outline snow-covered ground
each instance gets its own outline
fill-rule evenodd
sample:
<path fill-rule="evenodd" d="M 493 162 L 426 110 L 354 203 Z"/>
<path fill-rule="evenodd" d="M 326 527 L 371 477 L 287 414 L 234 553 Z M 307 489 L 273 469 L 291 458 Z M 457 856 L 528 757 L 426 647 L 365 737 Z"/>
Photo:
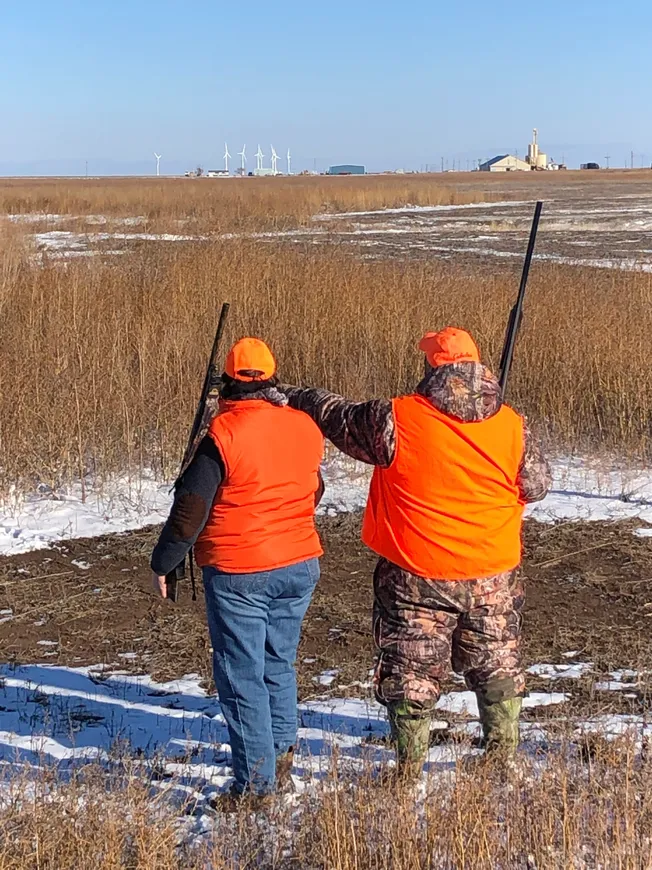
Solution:
<path fill-rule="evenodd" d="M 311 227 L 269 232 L 225 233 L 211 236 L 192 234 L 188 220 L 172 221 L 168 232 L 147 232 L 147 219 L 141 216 L 115 218 L 99 215 L 24 214 L 4 216 L 8 222 L 37 230 L 29 235 L 39 257 L 46 255 L 50 260 L 126 253 L 132 242 L 180 242 L 243 238 L 258 239 L 264 242 L 279 240 L 303 242 L 310 238 L 316 245 L 330 239 L 359 250 L 363 257 L 378 258 L 415 256 L 439 259 L 522 259 L 532 217 L 533 200 L 521 198 L 532 193 L 521 190 L 520 198 L 510 201 L 484 202 L 455 205 L 419 206 L 315 215 Z M 651 194 L 643 189 L 634 194 L 618 188 L 606 195 L 591 188 L 558 188 L 547 193 L 534 260 L 596 268 L 652 273 L 652 219 L 650 215 Z"/>
<path fill-rule="evenodd" d="M 342 243 L 363 249 L 368 257 L 417 256 L 440 259 L 485 259 L 489 258 L 522 259 L 531 223 L 534 200 L 521 200 L 446 206 L 416 207 L 321 215 L 314 217 L 317 225 L 328 223 L 329 229 Z M 545 201 L 534 260 L 596 268 L 646 272 L 652 271 L 652 219 L 650 215 L 651 193 L 642 188 L 635 194 L 614 190 L 610 196 L 590 189 L 557 188 L 542 195 Z"/>
<path fill-rule="evenodd" d="M 135 758 L 145 768 L 155 762 L 159 771 L 178 778 L 179 785 L 195 790 L 198 801 L 205 801 L 228 785 L 231 778 L 230 757 L 227 729 L 216 697 L 207 695 L 195 674 L 166 683 L 157 683 L 148 675 L 136 675 L 104 666 L 72 668 L 45 664 L 18 666 L 0 666 L 0 767 L 15 772 L 55 766 L 62 776 L 77 764 L 91 760 L 106 763 L 125 757 Z M 336 680 L 326 680 L 332 694 L 301 704 L 298 749 L 293 773 L 298 790 L 306 788 L 306 780 L 327 771 L 332 749 L 354 766 L 370 759 L 380 762 L 391 761 L 392 755 L 382 739 L 389 733 L 384 709 L 371 699 L 337 697 L 348 686 L 338 686 Z M 536 710 L 554 705 L 559 710 L 553 718 L 555 725 L 565 724 L 569 736 L 598 731 L 609 737 L 630 733 L 638 740 L 652 736 L 652 725 L 643 716 L 609 714 L 573 720 L 564 710 L 570 695 L 559 691 L 531 691 L 523 706 L 535 715 L 523 725 L 525 751 L 545 739 L 549 716 L 537 723 Z M 481 736 L 475 695 L 467 691 L 452 691 L 443 695 L 436 706 L 441 718 L 432 722 L 432 729 L 470 737 Z M 477 752 L 471 742 L 441 741 L 430 750 L 427 769 L 431 773 L 452 769 L 459 758 Z M 540 677 L 571 680 L 591 676 L 593 665 L 569 660 L 562 664 L 537 664 L 528 670 Z M 594 683 L 597 693 L 636 689 L 636 672 L 613 672 L 608 681 Z"/>
<path fill-rule="evenodd" d="M 87 485 L 84 494 L 79 483 L 65 492 L 35 494 L 28 497 L 10 497 L 0 501 L 0 554 L 9 555 L 46 547 L 57 541 L 125 531 L 165 521 L 171 501 L 170 485 L 160 483 L 149 475 L 139 477 L 117 477 L 104 483 L 99 490 Z M 652 525 L 652 470 L 640 468 L 612 468 L 588 459 L 558 459 L 553 462 L 554 488 L 543 502 L 528 507 L 527 515 L 544 523 L 558 519 L 609 520 L 636 518 Z M 369 467 L 335 456 L 324 464 L 326 491 L 318 512 L 331 515 L 360 509 L 365 505 L 370 476 Z M 643 536 L 652 535 L 652 530 L 643 525 L 638 533 Z"/>
<path fill-rule="evenodd" d="M 155 761 L 163 773 L 178 776 L 204 800 L 225 787 L 231 778 L 228 736 L 217 698 L 207 695 L 195 674 L 167 683 L 158 683 L 146 675 L 135 675 L 104 666 L 74 668 L 39 664 L 23 666 L 6 665 L 0 666 L 0 767 L 17 771 L 29 766 L 35 770 L 54 765 L 63 774 L 78 762 L 108 762 L 122 756 L 137 757 L 143 765 Z M 294 772 L 297 787 L 302 790 L 306 774 L 317 776 L 329 767 L 328 757 L 334 746 L 348 761 L 361 763 L 372 751 L 374 760 L 388 761 L 392 756 L 381 740 L 388 732 L 385 710 L 369 699 L 337 697 L 338 690 L 348 688 L 331 682 L 331 695 L 301 704 L 298 750 Z M 454 691 L 443 695 L 437 705 L 442 720 L 432 722 L 433 731 L 449 728 L 451 733 L 480 736 L 476 698 L 469 691 Z M 610 716 L 569 723 L 570 731 L 605 730 L 611 735 L 633 730 L 639 739 L 652 734 L 652 726 L 636 715 Z M 458 758 L 476 751 L 471 745 L 452 740 L 432 748 L 429 757 L 430 770 L 451 769 Z M 533 691 L 524 701 L 530 711 L 553 705 L 560 709 L 555 721 L 567 720 L 563 707 L 570 695 L 557 691 Z M 553 679 L 587 676 L 592 665 L 568 661 L 563 665 L 540 664 L 529 670 L 548 675 Z M 634 678 L 617 673 L 603 691 L 635 687 Z M 526 741 L 540 740 L 546 722 L 524 725 Z"/>

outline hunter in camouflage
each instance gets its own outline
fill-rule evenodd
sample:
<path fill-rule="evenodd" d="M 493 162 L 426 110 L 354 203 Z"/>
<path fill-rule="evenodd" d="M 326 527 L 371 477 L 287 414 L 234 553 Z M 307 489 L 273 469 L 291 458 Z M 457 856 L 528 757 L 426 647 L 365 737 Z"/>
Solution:
<path fill-rule="evenodd" d="M 377 651 L 374 685 L 378 701 L 387 706 L 400 769 L 407 777 L 419 774 L 427 752 L 430 717 L 440 694 L 440 683 L 451 667 L 465 678 L 468 688 L 477 694 L 486 747 L 512 753 L 518 744 L 518 721 L 525 682 L 520 660 L 520 640 L 524 591 L 517 565 L 513 570 L 469 580 L 456 580 L 419 576 L 381 557 L 374 573 L 373 635 Z M 290 405 L 309 414 L 329 440 L 348 456 L 381 468 L 390 468 L 397 452 L 397 424 L 393 402 L 384 400 L 355 403 L 324 390 L 286 387 Z M 454 355 L 446 363 L 429 366 L 415 393 L 451 419 L 467 423 L 488 420 L 500 411 L 502 404 L 500 385 L 490 370 L 474 358 L 457 360 Z M 543 500 L 551 484 L 550 469 L 539 444 L 523 421 L 522 452 L 515 483 L 520 504 Z M 427 444 L 423 450 L 437 450 L 437 444 Z"/>

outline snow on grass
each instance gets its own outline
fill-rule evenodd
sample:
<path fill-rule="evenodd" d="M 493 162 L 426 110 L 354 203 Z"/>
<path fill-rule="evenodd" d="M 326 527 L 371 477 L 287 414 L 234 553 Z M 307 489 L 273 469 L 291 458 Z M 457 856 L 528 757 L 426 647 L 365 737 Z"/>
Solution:
<path fill-rule="evenodd" d="M 46 492 L 23 498 L 14 497 L 0 502 L 0 553 L 10 555 L 50 546 L 54 542 L 72 538 L 95 536 L 129 530 L 165 521 L 171 500 L 169 485 L 161 484 L 147 475 L 139 478 L 117 477 L 107 482 L 100 489 L 84 488 L 77 484 L 57 494 Z"/>
<path fill-rule="evenodd" d="M 507 201 L 485 202 L 450 205 L 434 205 L 428 206 L 408 205 L 403 207 L 338 213 L 324 213 L 315 215 L 313 219 L 317 221 L 325 220 L 346 219 L 354 217 L 363 217 L 379 215 L 398 215 L 423 214 L 480 209 L 510 208 L 527 205 L 534 201 L 528 200 L 524 201 Z"/>
<path fill-rule="evenodd" d="M 527 669 L 527 673 L 533 675 L 546 679 L 578 679 L 590 673 L 594 667 L 593 663 L 587 663 L 561 664 L 550 664 L 542 663 L 533 665 Z"/>

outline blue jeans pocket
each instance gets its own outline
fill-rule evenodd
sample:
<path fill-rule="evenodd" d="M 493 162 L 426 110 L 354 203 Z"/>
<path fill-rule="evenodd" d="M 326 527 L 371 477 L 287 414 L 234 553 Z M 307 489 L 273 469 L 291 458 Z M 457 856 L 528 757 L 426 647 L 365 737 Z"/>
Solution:
<path fill-rule="evenodd" d="M 265 589 L 269 582 L 270 572 L 261 572 L 246 574 L 234 574 L 221 572 L 213 568 L 207 580 L 216 592 L 223 591 L 246 594 L 255 594 L 261 592 Z"/>

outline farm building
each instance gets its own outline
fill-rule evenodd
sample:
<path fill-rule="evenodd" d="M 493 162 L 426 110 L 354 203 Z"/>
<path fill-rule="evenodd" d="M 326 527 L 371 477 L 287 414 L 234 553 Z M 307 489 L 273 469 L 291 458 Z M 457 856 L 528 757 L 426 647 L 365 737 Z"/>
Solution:
<path fill-rule="evenodd" d="M 493 158 L 483 163 L 479 167 L 479 171 L 492 172 L 528 171 L 532 170 L 530 164 L 512 155 L 501 155 Z"/>
<path fill-rule="evenodd" d="M 328 168 L 327 175 L 363 175 L 366 173 L 366 169 L 364 165 L 345 164 L 343 165 L 335 165 Z"/>

